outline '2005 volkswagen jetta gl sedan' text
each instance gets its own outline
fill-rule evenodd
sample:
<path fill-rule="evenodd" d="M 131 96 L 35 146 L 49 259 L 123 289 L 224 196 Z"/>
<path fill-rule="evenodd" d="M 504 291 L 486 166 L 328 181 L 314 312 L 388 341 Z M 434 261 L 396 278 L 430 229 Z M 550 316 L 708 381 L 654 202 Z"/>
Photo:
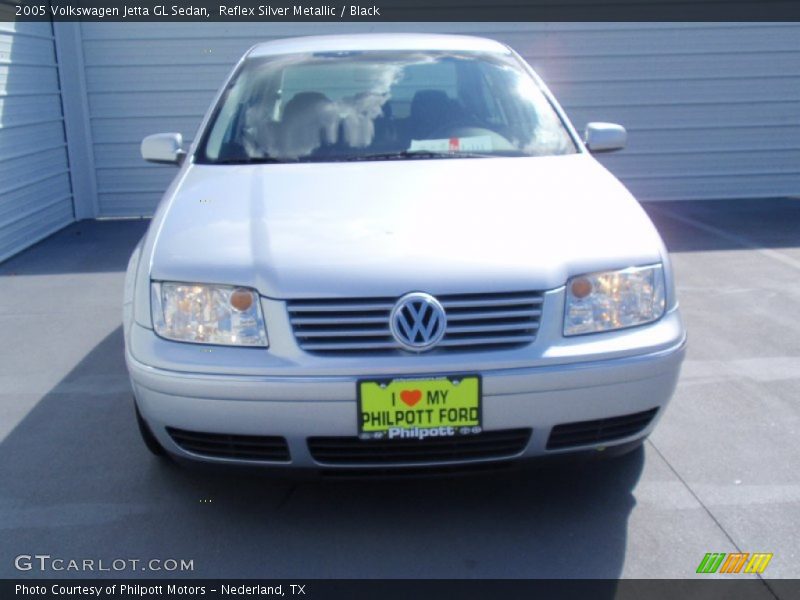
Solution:
<path fill-rule="evenodd" d="M 667 253 L 653 225 L 635 199 L 590 153 L 622 148 L 627 134 L 618 124 L 590 123 L 582 140 L 542 82 L 516 53 L 499 42 L 472 37 L 421 35 L 364 35 L 301 38 L 257 44 L 237 64 L 186 151 L 179 134 L 157 134 L 141 142 L 144 159 L 181 166 L 127 268 L 124 308 L 126 354 L 142 436 L 153 452 L 199 461 L 308 469 L 387 469 L 504 464 L 515 460 L 576 452 L 614 454 L 636 446 L 650 433 L 674 390 L 686 342 Z"/>

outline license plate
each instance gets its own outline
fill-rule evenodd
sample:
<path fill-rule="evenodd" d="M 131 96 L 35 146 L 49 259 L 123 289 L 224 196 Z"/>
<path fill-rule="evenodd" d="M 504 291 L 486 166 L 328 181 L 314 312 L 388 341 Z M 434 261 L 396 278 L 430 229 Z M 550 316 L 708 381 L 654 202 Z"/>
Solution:
<path fill-rule="evenodd" d="M 358 410 L 359 434 L 362 439 L 422 439 L 434 437 L 447 437 L 480 433 L 482 429 L 481 381 L 478 375 L 384 380 L 366 380 L 358 382 Z"/>

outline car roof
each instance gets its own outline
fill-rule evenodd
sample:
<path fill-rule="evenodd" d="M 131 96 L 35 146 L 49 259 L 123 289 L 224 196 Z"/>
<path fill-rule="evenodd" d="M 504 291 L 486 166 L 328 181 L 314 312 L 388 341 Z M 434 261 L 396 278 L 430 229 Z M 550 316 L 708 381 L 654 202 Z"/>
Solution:
<path fill-rule="evenodd" d="M 299 37 L 282 39 L 261 43 L 252 47 L 248 53 L 248 58 L 285 54 L 315 52 L 335 52 L 379 50 L 416 50 L 439 51 L 477 51 L 509 54 L 509 48 L 500 42 L 481 37 L 458 35 L 385 33 L 383 34 L 355 34 Z"/>

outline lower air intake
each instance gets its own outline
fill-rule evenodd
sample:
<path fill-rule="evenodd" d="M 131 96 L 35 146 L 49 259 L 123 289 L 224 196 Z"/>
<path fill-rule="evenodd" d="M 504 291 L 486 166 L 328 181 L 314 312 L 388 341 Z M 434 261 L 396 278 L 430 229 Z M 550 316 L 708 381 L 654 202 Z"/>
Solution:
<path fill-rule="evenodd" d="M 202 456 L 215 458 L 271 462 L 290 462 L 289 450 L 285 438 L 276 436 L 261 436 L 239 435 L 199 432 L 170 428 L 166 428 L 175 443 L 185 451 Z"/>
<path fill-rule="evenodd" d="M 321 464 L 336 465 L 379 465 L 402 464 L 441 463 L 512 457 L 522 452 L 527 445 L 531 435 L 531 429 L 515 429 L 511 430 L 486 431 L 480 434 L 440 438 L 388 440 L 362 440 L 357 437 L 313 437 L 308 439 L 308 446 L 311 454 L 315 461 Z"/>
<path fill-rule="evenodd" d="M 595 444 L 625 438 L 636 434 L 647 428 L 659 409 L 654 408 L 647 411 L 616 417 L 557 425 L 552 430 L 547 443 L 547 450 L 553 450 Z"/>

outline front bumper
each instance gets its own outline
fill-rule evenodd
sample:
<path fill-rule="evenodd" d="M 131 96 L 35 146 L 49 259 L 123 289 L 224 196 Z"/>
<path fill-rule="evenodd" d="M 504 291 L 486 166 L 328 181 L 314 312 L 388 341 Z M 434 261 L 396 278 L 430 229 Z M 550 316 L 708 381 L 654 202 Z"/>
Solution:
<path fill-rule="evenodd" d="M 510 456 L 405 462 L 401 460 L 377 465 L 357 459 L 333 464 L 315 459 L 309 448 L 309 438 L 321 436 L 354 438 L 357 434 L 356 382 L 361 376 L 324 376 L 227 375 L 179 371 L 149 366 L 126 351 L 127 362 L 139 410 L 163 447 L 177 457 L 215 463 L 248 463 L 301 469 L 415 467 L 467 464 L 536 457 L 625 445 L 649 435 L 675 389 L 686 343 L 682 326 L 672 329 L 680 334 L 657 350 L 607 359 L 519 368 L 477 370 L 466 365 L 462 372 L 479 372 L 483 379 L 483 422 L 485 432 L 529 428 L 532 432 L 526 444 Z M 278 436 L 286 439 L 290 459 L 277 461 L 223 458 L 189 452 L 175 442 L 168 429 L 241 436 Z M 547 449 L 551 432 L 556 425 L 620 417 L 650 410 L 658 409 L 654 418 L 637 432 L 598 443 L 587 443 L 565 448 Z M 451 369 L 440 374 L 457 374 Z M 423 375 L 417 371 L 405 375 Z"/>

